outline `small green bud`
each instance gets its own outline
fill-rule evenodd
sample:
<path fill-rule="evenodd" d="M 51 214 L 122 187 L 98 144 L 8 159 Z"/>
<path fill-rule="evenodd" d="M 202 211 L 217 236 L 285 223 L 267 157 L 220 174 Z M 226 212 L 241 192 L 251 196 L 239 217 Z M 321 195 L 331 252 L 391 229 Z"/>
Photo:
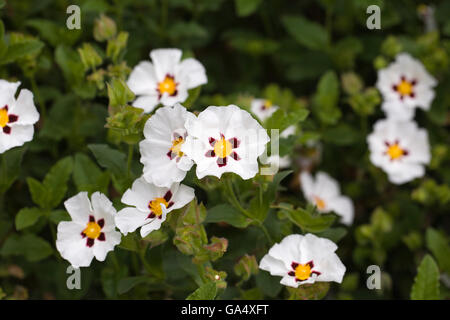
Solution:
<path fill-rule="evenodd" d="M 393 36 L 388 36 L 386 40 L 383 43 L 381 49 L 382 54 L 386 55 L 388 57 L 393 58 L 403 50 L 403 48 L 400 42 L 398 42 L 397 38 Z"/>
<path fill-rule="evenodd" d="M 205 245 L 203 247 L 207 252 L 209 256 L 211 261 L 214 261 L 218 259 L 223 256 L 223 255 L 226 251 L 228 247 L 228 240 L 225 238 L 212 237 L 211 240 L 211 244 Z"/>
<path fill-rule="evenodd" d="M 84 43 L 82 47 L 83 48 L 78 48 L 78 52 L 79 54 L 85 70 L 94 69 L 102 63 L 102 59 L 98 53 L 96 51 L 90 44 L 86 43 Z"/>
<path fill-rule="evenodd" d="M 113 108 L 119 107 L 126 106 L 128 102 L 133 100 L 135 96 L 133 92 L 129 89 L 124 80 L 118 79 L 113 79 L 111 82 L 107 84 L 109 101 L 109 106 Z"/>
<path fill-rule="evenodd" d="M 359 75 L 353 72 L 348 72 L 341 75 L 341 82 L 343 90 L 348 94 L 351 95 L 355 94 L 361 91 L 364 85 L 363 81 Z"/>
<path fill-rule="evenodd" d="M 117 28 L 115 23 L 114 20 L 103 14 L 101 14 L 101 16 L 95 20 L 93 33 L 94 37 L 97 41 L 102 42 L 108 40 L 112 38 L 116 35 L 117 31 Z"/>
<path fill-rule="evenodd" d="M 376 70 L 379 70 L 387 67 L 388 63 L 386 59 L 382 56 L 377 56 L 374 61 L 373 63 Z"/>
<path fill-rule="evenodd" d="M 115 38 L 108 40 L 107 48 L 106 53 L 107 57 L 111 58 L 116 63 L 122 51 L 126 48 L 128 37 L 128 33 L 126 32 L 120 32 Z"/>
<path fill-rule="evenodd" d="M 238 276 L 242 278 L 243 282 L 249 279 L 251 275 L 256 274 L 257 274 L 259 270 L 258 268 L 258 264 L 254 255 L 249 256 L 247 254 L 242 257 L 239 260 L 235 265 L 234 267 L 234 271 Z"/>

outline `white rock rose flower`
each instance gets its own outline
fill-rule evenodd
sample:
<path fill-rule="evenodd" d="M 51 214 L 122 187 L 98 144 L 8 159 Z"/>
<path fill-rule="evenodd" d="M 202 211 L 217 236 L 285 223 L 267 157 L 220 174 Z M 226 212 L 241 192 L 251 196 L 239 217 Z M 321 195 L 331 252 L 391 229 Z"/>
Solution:
<path fill-rule="evenodd" d="M 264 128 L 246 111 L 234 105 L 227 106 L 210 106 L 202 112 L 194 119 L 188 119 L 185 125 L 188 133 L 186 141 L 181 150 L 197 164 L 196 173 L 198 178 L 202 178 L 208 175 L 212 175 L 220 178 L 223 173 L 228 172 L 233 172 L 239 175 L 244 179 L 249 179 L 253 177 L 257 174 L 259 168 L 257 159 L 264 152 L 266 144 L 270 140 Z"/>
<path fill-rule="evenodd" d="M 193 58 L 188 58 L 181 61 L 182 51 L 178 49 L 158 49 L 150 51 L 150 56 L 153 62 L 147 61 L 142 61 L 134 68 L 129 77 L 127 83 L 130 90 L 134 92 L 137 98 L 132 105 L 136 107 L 144 109 L 144 112 L 150 112 L 160 103 L 166 106 L 172 106 L 178 102 L 184 102 L 188 96 L 188 90 L 207 83 L 207 78 L 205 69 L 201 63 Z"/>
<path fill-rule="evenodd" d="M 392 63 L 386 68 L 378 71 L 378 79 L 376 85 L 380 91 L 384 99 L 382 107 L 388 118 L 394 118 L 398 120 L 411 120 L 414 116 L 415 112 L 415 108 L 421 108 L 425 110 L 429 110 L 435 95 L 433 88 L 437 85 L 437 81 L 430 75 L 420 61 L 415 59 L 406 53 L 401 53 L 396 57 L 396 61 Z"/>
<path fill-rule="evenodd" d="M 15 95 L 17 90 L 21 82 L 10 82 L 0 79 L 0 154 L 12 148 L 23 145 L 24 143 L 32 140 L 34 133 L 34 125 L 39 119 L 39 114 L 33 102 L 33 93 L 26 89 L 21 89 L 16 100 Z"/>
<path fill-rule="evenodd" d="M 396 121 L 392 119 L 380 120 L 375 123 L 373 132 L 367 137 L 370 153 L 370 160 L 376 166 L 381 168 L 387 173 L 389 181 L 395 184 L 402 184 L 410 181 L 416 178 L 424 176 L 425 172 L 425 165 L 429 164 L 431 157 L 427 131 L 424 129 L 419 129 L 417 125 L 414 121 Z"/>
<path fill-rule="evenodd" d="M 280 283 L 284 285 L 296 288 L 300 285 L 318 282 L 333 282 L 341 283 L 346 270 L 346 268 L 335 253 L 337 246 L 335 243 L 328 239 L 318 237 L 312 234 L 300 235 L 294 234 L 286 237 L 278 244 L 275 244 L 263 258 L 260 262 L 259 268 L 269 272 L 272 276 L 282 276 Z"/>
<path fill-rule="evenodd" d="M 332 211 L 339 215 L 343 224 L 350 225 L 353 223 L 354 215 L 354 208 L 353 203 L 349 197 L 341 195 L 340 187 L 337 181 L 324 172 L 318 172 L 314 179 L 309 172 L 302 172 L 300 175 L 300 183 L 304 196 L 308 202 L 314 204 L 317 208 L 319 212 L 327 213 Z"/>
<path fill-rule="evenodd" d="M 67 260 L 76 268 L 89 266 L 94 257 L 100 261 L 104 261 L 108 252 L 113 250 L 115 246 L 121 242 L 121 234 L 115 230 L 114 216 L 116 215 L 116 211 L 111 202 L 105 195 L 99 192 L 92 194 L 90 202 L 87 192 L 81 192 L 64 202 L 65 207 L 73 221 L 63 221 L 58 224 L 56 246 L 62 257 Z"/>
<path fill-rule="evenodd" d="M 187 137 L 187 132 L 184 125 L 187 120 L 196 116 L 189 112 L 181 105 L 177 104 L 172 107 L 164 107 L 157 110 L 153 116 L 148 119 L 145 125 L 144 132 L 145 139 L 139 143 L 141 157 L 140 161 L 144 166 L 143 171 L 143 175 L 147 182 L 155 184 L 156 186 L 169 188 L 175 182 L 181 182 L 185 177 L 187 173 L 194 163 L 180 150 Z"/>
<path fill-rule="evenodd" d="M 271 117 L 274 112 L 279 109 L 279 107 L 275 105 L 274 106 L 270 100 L 262 99 L 253 99 L 251 102 L 251 110 L 261 121 L 265 121 L 266 119 Z"/>
<path fill-rule="evenodd" d="M 127 207 L 119 211 L 115 219 L 117 227 L 125 235 L 130 232 L 134 232 L 137 228 L 141 227 L 140 232 L 141 236 L 145 237 L 151 232 L 159 229 L 166 218 L 166 215 L 173 210 L 181 208 L 194 199 L 194 189 L 182 184 L 174 183 L 170 188 L 158 187 L 148 182 L 142 177 L 134 181 L 132 188 L 127 190 L 121 199 L 122 203 L 126 204 L 133 207 Z"/>

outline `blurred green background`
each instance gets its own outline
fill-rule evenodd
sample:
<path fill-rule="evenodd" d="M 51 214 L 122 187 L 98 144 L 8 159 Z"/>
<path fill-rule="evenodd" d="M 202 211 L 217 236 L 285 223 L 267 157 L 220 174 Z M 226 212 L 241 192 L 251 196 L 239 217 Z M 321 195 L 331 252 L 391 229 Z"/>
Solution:
<path fill-rule="evenodd" d="M 0 50 L 0 79 L 21 80 L 22 87 L 32 89 L 41 117 L 32 142 L 1 155 L 0 194 L 0 295 L 6 298 L 63 299 L 121 298 L 132 299 L 183 299 L 202 283 L 191 257 L 180 252 L 172 239 L 180 235 L 176 229 L 168 227 L 139 242 L 148 251 L 136 250 L 131 239 L 109 254 L 104 264 L 94 260 L 90 268 L 82 268 L 82 290 L 66 290 L 67 262 L 60 259 L 53 240 L 57 222 L 68 219 L 61 202 L 81 190 L 105 192 L 120 208 L 120 196 L 141 171 L 136 143 L 140 140 L 144 118 L 130 111 L 115 114 L 106 107 L 113 104 L 105 84 L 126 78 L 132 68 L 155 48 L 174 47 L 182 49 L 185 56 L 194 56 L 206 67 L 208 82 L 200 91 L 191 92 L 188 108 L 199 111 L 210 105 L 236 104 L 247 109 L 253 96 L 270 99 L 284 111 L 265 124 L 266 128 L 286 127 L 283 118 L 297 115 L 297 135 L 281 141 L 281 153 L 293 158 L 292 173 L 285 180 L 275 202 L 288 202 L 296 206 L 305 206 L 298 184 L 298 171 L 306 168 L 325 171 L 338 180 L 344 193 L 353 199 L 356 212 L 354 225 L 348 229 L 336 222 L 316 232 L 337 242 L 339 255 L 348 269 L 343 284 L 308 288 L 299 294 L 304 298 L 352 299 L 409 299 L 417 269 L 425 254 L 431 254 L 433 261 L 426 260 L 422 278 L 434 280 L 427 297 L 449 299 L 450 253 L 449 241 L 450 219 L 450 68 L 450 1 L 324 0 L 320 1 L 256 0 L 136 0 L 107 1 L 16 0 L 1 2 L 0 17 L 4 25 Z M 384 117 L 380 109 L 381 97 L 374 87 L 378 70 L 388 65 L 397 54 L 406 51 L 417 57 L 439 81 L 434 102 L 429 112 L 418 111 L 415 120 L 429 132 L 433 158 L 425 177 L 401 186 L 390 184 L 383 172 L 369 163 L 366 139 L 375 121 Z M 279 283 L 279 278 L 254 270 L 254 260 L 243 255 L 254 255 L 257 263 L 270 246 L 260 229 L 250 226 L 243 229 L 211 220 L 204 222 L 208 235 L 228 238 L 228 250 L 210 267 L 227 273 L 227 288 L 221 288 L 218 298 L 283 299 L 290 295 Z M 190 172 L 186 183 L 196 187 L 197 198 L 205 204 L 207 212 L 226 201 L 225 196 L 216 192 L 219 182 L 214 180 L 199 183 Z M 271 207 L 265 222 L 273 239 L 279 241 L 288 233 L 305 231 Z M 382 272 L 382 290 L 368 290 L 366 267 L 373 264 L 380 265 Z M 73 3 L 81 7 L 81 30 L 66 29 L 67 7 Z M 368 30 L 366 7 L 375 4 L 381 8 L 381 30 Z M 117 32 L 112 36 L 94 24 L 101 14 L 107 15 L 116 25 Z M 45 203 L 38 191 L 33 191 L 31 179 L 43 182 L 53 198 Z M 252 183 L 234 180 L 247 204 L 253 196 Z M 130 150 L 134 156 L 130 162 L 131 175 L 117 168 L 125 167 Z M 140 257 L 136 252 L 143 252 L 149 264 L 143 273 Z M 306 121 L 297 114 L 301 107 L 311 111 Z M 18 214 L 24 207 L 28 219 L 18 222 Z M 67 162 L 54 168 L 61 158 Z M 206 277 L 216 272 L 205 269 Z M 108 164 L 101 154 L 115 162 Z M 435 12 L 428 16 L 430 5 Z M 255 183 L 266 183 L 261 177 Z M 436 26 L 429 31 L 426 24 Z M 114 145 L 103 148 L 97 144 Z"/>

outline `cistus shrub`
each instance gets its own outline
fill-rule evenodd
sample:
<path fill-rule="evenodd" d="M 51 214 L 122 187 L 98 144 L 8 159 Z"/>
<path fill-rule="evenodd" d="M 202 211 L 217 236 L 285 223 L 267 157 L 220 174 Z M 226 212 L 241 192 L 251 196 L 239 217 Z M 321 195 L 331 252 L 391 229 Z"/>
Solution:
<path fill-rule="evenodd" d="M 450 2 L 441 0 L 427 5 L 414 1 L 163 0 L 112 0 L 46 1 L 0 1 L 0 299 L 450 299 L 450 129 Z"/>

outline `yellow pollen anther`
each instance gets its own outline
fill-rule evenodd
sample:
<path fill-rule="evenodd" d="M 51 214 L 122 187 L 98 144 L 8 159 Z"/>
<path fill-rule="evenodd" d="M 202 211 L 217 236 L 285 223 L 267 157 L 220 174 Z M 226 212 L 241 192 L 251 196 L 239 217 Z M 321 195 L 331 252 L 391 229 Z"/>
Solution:
<path fill-rule="evenodd" d="M 309 278 L 311 274 L 311 268 L 309 264 L 303 264 L 305 265 L 299 264 L 295 269 L 295 277 L 300 280 L 305 280 Z"/>
<path fill-rule="evenodd" d="M 325 201 L 322 199 L 318 197 L 314 197 L 314 200 L 316 205 L 319 210 L 321 210 L 325 209 L 326 205 Z"/>
<path fill-rule="evenodd" d="M 410 82 L 405 80 L 401 80 L 401 81 L 397 87 L 397 91 L 401 96 L 411 95 L 413 91 L 413 84 Z"/>
<path fill-rule="evenodd" d="M 182 153 L 181 148 L 184 142 L 184 139 L 181 137 L 178 138 L 172 141 L 172 146 L 170 149 L 171 151 L 177 155 L 177 157 L 182 157 L 183 155 L 183 151 Z"/>
<path fill-rule="evenodd" d="M 95 222 L 89 222 L 83 232 L 87 237 L 92 239 L 96 239 L 100 236 L 101 232 L 101 227 Z"/>
<path fill-rule="evenodd" d="M 163 204 L 166 208 L 168 207 L 168 203 L 165 199 L 161 197 L 162 198 L 156 198 L 149 203 L 149 208 L 155 215 L 160 216 L 162 215 L 162 211 L 161 204 Z"/>
<path fill-rule="evenodd" d="M 0 127 L 5 127 L 8 123 L 9 122 L 9 118 L 8 113 L 6 109 L 0 109 Z"/>
<path fill-rule="evenodd" d="M 387 153 L 390 157 L 393 160 L 397 159 L 401 157 L 405 154 L 405 151 L 400 147 L 399 147 L 398 143 L 397 143 L 390 145 L 388 148 Z"/>
<path fill-rule="evenodd" d="M 164 80 L 159 83 L 158 88 L 160 94 L 167 93 L 170 95 L 173 95 L 176 91 L 176 84 L 173 77 L 167 76 L 166 76 Z"/>
<path fill-rule="evenodd" d="M 233 147 L 232 149 L 232 144 L 227 140 L 224 138 L 219 139 L 214 145 L 214 152 L 216 156 L 221 158 L 225 158 L 231 154 Z"/>

